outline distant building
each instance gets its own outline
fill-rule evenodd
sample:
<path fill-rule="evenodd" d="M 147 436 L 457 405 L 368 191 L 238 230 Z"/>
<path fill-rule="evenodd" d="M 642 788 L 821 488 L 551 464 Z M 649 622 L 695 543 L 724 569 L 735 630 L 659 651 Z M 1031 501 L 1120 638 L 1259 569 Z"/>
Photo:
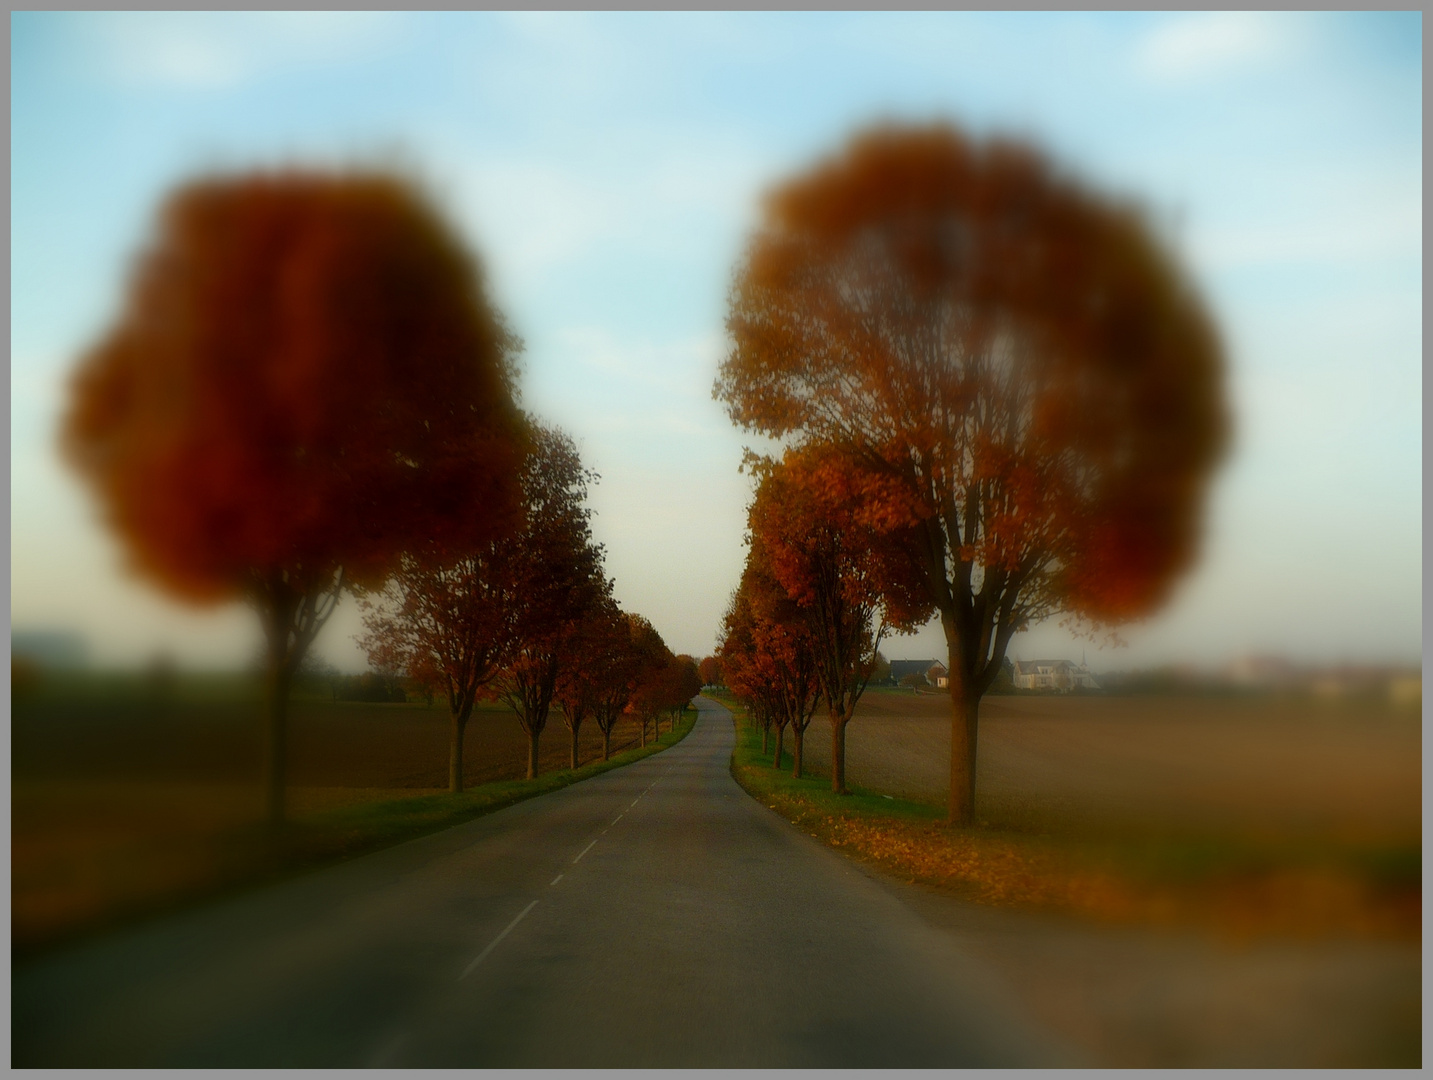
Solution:
<path fill-rule="evenodd" d="M 933 667 L 939 666 L 935 660 L 891 660 L 889 679 L 896 685 L 901 685 L 904 679 L 912 675 L 918 676 L 930 683 L 929 673 Z"/>
<path fill-rule="evenodd" d="M 1066 660 L 1036 660 L 1026 661 L 1016 660 L 1013 665 L 1013 682 L 1017 689 L 1043 689 L 1068 691 L 1075 689 L 1100 689 L 1099 684 L 1085 664 L 1079 664 Z"/>
<path fill-rule="evenodd" d="M 899 686 L 907 676 L 914 675 L 920 676 L 928 686 L 945 689 L 948 685 L 948 673 L 944 664 L 935 660 L 892 660 L 890 664 L 890 679 Z"/>
<path fill-rule="evenodd" d="M 23 659 L 43 668 L 60 669 L 73 669 L 86 667 L 89 655 L 83 637 L 77 633 L 64 631 L 12 631 L 12 659 Z"/>

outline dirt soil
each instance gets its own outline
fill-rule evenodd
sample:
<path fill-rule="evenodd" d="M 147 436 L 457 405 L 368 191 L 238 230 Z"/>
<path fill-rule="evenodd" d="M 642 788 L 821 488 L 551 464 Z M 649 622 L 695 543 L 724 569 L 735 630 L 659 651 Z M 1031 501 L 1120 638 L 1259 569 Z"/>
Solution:
<path fill-rule="evenodd" d="M 1418 841 L 1421 834 L 1421 719 L 1417 712 L 1370 703 L 1162 697 L 999 697 L 986 697 L 981 709 L 977 777 L 977 816 L 996 825 L 1045 831 L 1189 832 L 1393 844 Z M 944 806 L 949 786 L 949 702 L 943 695 L 867 692 L 847 730 L 847 782 Z M 829 775 L 830 727 L 819 712 L 807 732 L 806 760 Z"/>

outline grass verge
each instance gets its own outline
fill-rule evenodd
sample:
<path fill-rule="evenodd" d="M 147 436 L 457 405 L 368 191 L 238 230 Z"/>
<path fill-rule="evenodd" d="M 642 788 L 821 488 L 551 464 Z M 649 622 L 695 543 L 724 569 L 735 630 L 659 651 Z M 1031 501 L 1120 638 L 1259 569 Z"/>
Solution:
<path fill-rule="evenodd" d="M 1223 838 L 1172 838 L 1139 842 L 1118 838 L 1035 835 L 997 826 L 951 827 L 942 808 L 852 786 L 847 797 L 832 794 L 828 775 L 791 776 L 792 758 L 787 748 L 779 771 L 762 751 L 761 732 L 729 694 L 707 692 L 737 715 L 737 742 L 731 766 L 733 776 L 748 793 L 810 835 L 849 856 L 902 879 L 982 904 L 1061 912 L 1109 923 L 1199 927 L 1234 940 L 1266 935 L 1317 937 L 1347 933 L 1416 938 L 1421 934 L 1421 853 L 1416 850 L 1332 850 L 1287 844 L 1258 846 Z M 806 737 L 827 735 L 818 719 Z"/>
<path fill-rule="evenodd" d="M 663 731 L 644 747 L 630 749 L 577 768 L 550 772 L 529 780 L 506 780 L 475 786 L 460 794 L 434 794 L 377 802 L 359 803 L 294 817 L 278 833 L 256 824 L 190 837 L 152 865 L 129 865 L 125 889 L 82 897 L 87 902 L 52 912 L 47 919 L 16 920 L 12 926 L 12 961 L 26 960 L 63 945 L 161 915 L 172 914 L 199 903 L 369 853 L 463 823 L 530 798 L 551 792 L 656 754 L 680 741 L 693 729 L 698 713 L 691 707 L 682 713 L 673 731 Z"/>

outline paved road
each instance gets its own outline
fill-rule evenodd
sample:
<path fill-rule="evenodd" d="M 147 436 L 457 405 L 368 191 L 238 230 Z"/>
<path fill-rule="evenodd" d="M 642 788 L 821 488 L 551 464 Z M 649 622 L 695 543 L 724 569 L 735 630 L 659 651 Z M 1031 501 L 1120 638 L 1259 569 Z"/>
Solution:
<path fill-rule="evenodd" d="M 734 728 L 725 709 L 702 698 L 697 726 L 684 742 L 644 761 L 431 836 L 49 958 L 12 972 L 12 1064 L 18 1066 L 943 1066 L 1067 1064 L 1069 1055 L 1021 1019 L 990 976 L 879 881 L 802 834 L 745 794 L 728 775 Z"/>

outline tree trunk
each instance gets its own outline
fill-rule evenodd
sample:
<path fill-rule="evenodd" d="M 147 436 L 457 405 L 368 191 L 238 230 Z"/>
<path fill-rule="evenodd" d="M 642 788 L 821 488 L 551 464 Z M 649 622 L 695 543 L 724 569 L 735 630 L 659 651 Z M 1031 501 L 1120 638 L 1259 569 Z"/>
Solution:
<path fill-rule="evenodd" d="M 269 824 L 276 827 L 285 821 L 285 807 L 287 760 L 287 708 L 291 678 L 287 669 L 288 665 L 271 650 L 268 676 L 266 680 L 266 719 L 263 755 L 263 780 L 265 815 Z"/>
<path fill-rule="evenodd" d="M 832 770 L 831 781 L 833 793 L 840 795 L 847 794 L 845 783 L 845 751 L 844 732 L 848 717 L 838 715 L 833 713 L 830 717 L 832 738 Z"/>
<path fill-rule="evenodd" d="M 763 756 L 769 753 L 769 733 L 770 729 L 769 725 L 763 725 L 762 728 L 763 741 L 762 748 L 762 752 Z"/>
<path fill-rule="evenodd" d="M 529 745 L 527 779 L 534 779 L 538 773 L 538 753 L 540 730 L 534 725 L 529 731 Z"/>
<path fill-rule="evenodd" d="M 952 702 L 950 776 L 948 819 L 951 824 L 969 825 L 974 819 L 974 804 L 979 695 L 962 689 L 963 680 L 950 678 Z"/>
<path fill-rule="evenodd" d="M 646 720 L 639 720 L 640 734 L 640 746 L 645 749 Z"/>
<path fill-rule="evenodd" d="M 785 725 L 776 725 L 776 732 L 775 752 L 773 762 L 773 767 L 779 770 L 781 767 L 781 759 L 783 748 L 783 742 Z"/>
<path fill-rule="evenodd" d="M 471 706 L 467 706 L 451 712 L 450 749 L 449 786 L 450 793 L 457 794 L 464 790 L 464 744 L 465 726 L 471 712 Z"/>
<path fill-rule="evenodd" d="M 610 760 L 610 728 L 602 728 L 603 744 L 603 762 Z"/>
<path fill-rule="evenodd" d="M 793 778 L 801 778 L 803 773 L 803 759 L 804 731 L 801 725 L 793 722 L 793 753 L 794 759 Z"/>
<path fill-rule="evenodd" d="M 571 769 L 575 770 L 579 767 L 578 763 L 579 759 L 579 736 L 580 722 L 571 726 Z"/>

